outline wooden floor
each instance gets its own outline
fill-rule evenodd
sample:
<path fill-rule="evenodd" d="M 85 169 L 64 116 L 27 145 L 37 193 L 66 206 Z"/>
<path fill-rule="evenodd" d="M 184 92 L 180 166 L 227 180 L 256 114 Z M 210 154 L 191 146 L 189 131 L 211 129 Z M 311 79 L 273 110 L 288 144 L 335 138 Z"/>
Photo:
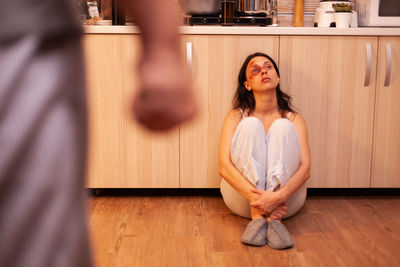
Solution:
<path fill-rule="evenodd" d="M 274 250 L 267 246 L 259 248 L 243 245 L 239 240 L 248 220 L 231 213 L 224 204 L 222 198 L 214 196 L 155 196 L 147 197 L 140 196 L 136 197 L 91 197 L 90 202 L 90 224 L 93 252 L 96 266 L 228 266 L 362 266 L 400 266 L 400 197 L 310 197 L 297 215 L 284 221 L 296 243 L 294 248 L 282 251 Z"/>

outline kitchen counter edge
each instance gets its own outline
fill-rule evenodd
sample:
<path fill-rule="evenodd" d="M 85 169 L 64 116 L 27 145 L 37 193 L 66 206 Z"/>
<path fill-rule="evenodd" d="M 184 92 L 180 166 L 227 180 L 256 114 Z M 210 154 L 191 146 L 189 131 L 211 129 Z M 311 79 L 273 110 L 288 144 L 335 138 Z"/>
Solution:
<path fill-rule="evenodd" d="M 400 36 L 400 28 L 366 28 L 362 27 L 356 28 L 327 28 L 305 27 L 273 27 L 245 26 L 235 26 L 231 27 L 217 26 L 181 26 L 179 29 L 179 33 L 185 35 L 185 34 L 196 35 L 317 35 L 324 36 L 322 35 L 333 36 L 337 35 L 342 36 L 346 35 L 355 36 Z M 92 26 L 84 26 L 84 33 L 89 34 L 140 34 L 139 28 L 135 26 L 99 26 L 96 25 Z"/>

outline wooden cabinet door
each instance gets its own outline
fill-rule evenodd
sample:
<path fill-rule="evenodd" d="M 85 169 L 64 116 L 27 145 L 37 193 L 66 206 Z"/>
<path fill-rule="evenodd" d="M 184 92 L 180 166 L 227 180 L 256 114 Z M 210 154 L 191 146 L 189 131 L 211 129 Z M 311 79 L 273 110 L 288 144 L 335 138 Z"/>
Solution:
<path fill-rule="evenodd" d="M 244 60 L 251 52 L 265 52 L 278 61 L 278 55 L 279 37 L 273 36 L 266 37 L 255 36 L 187 35 L 181 37 L 181 46 L 184 54 L 191 58 L 191 71 L 193 78 L 193 85 L 195 90 L 200 111 L 196 119 L 189 123 L 181 126 L 180 137 L 180 188 L 219 188 L 220 178 L 218 168 L 218 147 L 221 129 L 225 115 L 232 109 L 232 99 L 236 90 L 239 70 Z"/>
<path fill-rule="evenodd" d="M 375 91 L 376 73 L 377 37 L 343 37 L 299 36 L 281 36 L 280 41 L 280 68 L 282 89 L 286 91 L 293 96 L 293 102 L 307 122 L 311 152 L 311 177 L 307 187 L 370 187 L 370 179 Z M 367 57 L 372 61 L 370 67 L 367 72 Z M 365 86 L 365 80 L 369 76 L 369 84 Z M 370 58 L 368 54 L 368 47 L 371 47 Z"/>
<path fill-rule="evenodd" d="M 399 162 L 400 156 L 400 67 L 400 37 L 380 37 L 379 42 L 378 65 L 376 91 L 375 117 L 374 132 L 372 168 L 371 187 L 400 187 L 400 166 Z"/>
<path fill-rule="evenodd" d="M 84 38 L 84 42 L 87 70 L 89 125 L 88 185 L 91 188 L 130 188 L 179 187 L 179 129 L 169 133 L 156 135 L 146 131 L 136 124 L 132 117 L 130 108 L 135 89 L 138 84 L 134 65 L 140 54 L 140 43 L 138 38 L 130 35 L 108 35 L 87 34 Z"/>

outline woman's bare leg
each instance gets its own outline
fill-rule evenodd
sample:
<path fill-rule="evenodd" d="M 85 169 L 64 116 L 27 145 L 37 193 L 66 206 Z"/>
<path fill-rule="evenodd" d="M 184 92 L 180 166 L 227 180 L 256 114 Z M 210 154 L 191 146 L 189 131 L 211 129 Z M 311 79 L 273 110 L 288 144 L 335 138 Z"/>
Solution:
<path fill-rule="evenodd" d="M 255 208 L 251 208 L 251 219 L 254 220 L 262 218 L 265 218 L 265 215 L 256 209 Z"/>
<path fill-rule="evenodd" d="M 288 208 L 287 203 L 283 203 L 270 213 L 267 216 L 266 215 L 268 223 L 271 219 L 278 221 L 282 221 L 280 220 L 286 215 Z M 279 184 L 276 188 L 275 186 L 274 192 L 278 191 L 281 187 Z"/>

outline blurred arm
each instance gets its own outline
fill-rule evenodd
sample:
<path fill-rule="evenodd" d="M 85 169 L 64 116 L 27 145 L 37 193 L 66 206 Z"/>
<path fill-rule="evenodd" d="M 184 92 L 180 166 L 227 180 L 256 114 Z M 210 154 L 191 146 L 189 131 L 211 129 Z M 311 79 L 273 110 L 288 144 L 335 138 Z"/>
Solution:
<path fill-rule="evenodd" d="M 138 67 L 138 72 L 140 80 L 140 87 L 134 100 L 133 107 L 133 112 L 137 120 L 144 126 L 151 130 L 160 131 L 168 130 L 179 125 L 181 123 L 190 120 L 195 114 L 197 110 L 193 92 L 190 86 L 190 79 L 180 57 L 179 44 L 179 40 L 177 32 L 178 20 L 177 12 L 178 8 L 177 4 L 172 1 L 166 0 L 145 0 L 141 1 L 137 0 L 124 0 L 125 8 L 133 17 L 135 22 L 140 28 L 142 33 L 143 51 Z"/>

